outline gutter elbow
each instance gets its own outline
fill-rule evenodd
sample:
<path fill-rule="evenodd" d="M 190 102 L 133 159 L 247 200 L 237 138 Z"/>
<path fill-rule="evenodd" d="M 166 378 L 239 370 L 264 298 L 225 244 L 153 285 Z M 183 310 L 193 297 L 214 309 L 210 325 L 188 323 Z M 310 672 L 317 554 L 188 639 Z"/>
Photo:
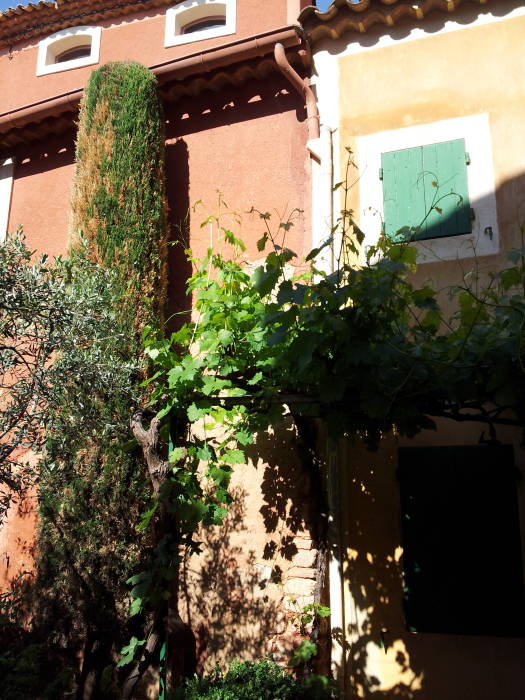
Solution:
<path fill-rule="evenodd" d="M 303 96 L 306 104 L 309 140 L 316 139 L 320 137 L 320 119 L 315 95 L 309 84 L 308 78 L 301 78 L 289 62 L 285 52 L 284 46 L 280 43 L 276 43 L 274 49 L 274 57 L 278 68 L 299 94 Z"/>

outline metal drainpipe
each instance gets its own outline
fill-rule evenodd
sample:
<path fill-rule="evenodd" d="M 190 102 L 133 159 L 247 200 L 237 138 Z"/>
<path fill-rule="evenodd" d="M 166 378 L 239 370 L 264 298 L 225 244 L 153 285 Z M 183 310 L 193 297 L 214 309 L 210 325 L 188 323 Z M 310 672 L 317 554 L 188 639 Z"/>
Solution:
<path fill-rule="evenodd" d="M 329 596 L 331 613 L 330 620 L 331 630 L 340 631 L 342 638 L 340 644 L 332 637 L 331 658 L 333 675 L 339 680 L 344 693 L 348 691 L 346 681 L 348 660 L 346 650 L 346 625 L 343 565 L 345 548 L 342 536 L 343 531 L 341 466 L 340 461 L 341 454 L 340 441 L 327 437 L 326 443 L 328 496 L 331 545 L 328 568 L 329 572 Z M 321 131 L 321 140 L 322 196 L 326 197 L 328 206 L 325 206 L 324 211 L 328 219 L 329 235 L 334 235 L 333 230 L 335 223 L 334 180 L 334 130 L 324 124 Z M 334 273 L 337 264 L 335 253 L 336 240 L 330 245 L 329 272 Z"/>
<path fill-rule="evenodd" d="M 325 221 L 327 222 L 327 233 L 326 238 L 333 235 L 333 231 L 335 218 L 334 211 L 334 164 L 333 141 L 333 130 L 327 125 L 321 126 L 321 178 L 322 196 L 325 200 L 326 204 L 324 208 Z M 329 273 L 335 272 L 335 243 L 331 244 L 330 248 Z"/>
<path fill-rule="evenodd" d="M 320 121 L 316 98 L 307 78 L 302 79 L 289 62 L 285 52 L 284 46 L 280 43 L 275 43 L 274 55 L 276 63 L 280 70 L 283 74 L 296 90 L 305 100 L 306 105 L 309 139 L 317 139 L 320 135 Z"/>
<path fill-rule="evenodd" d="M 328 137 L 329 141 L 330 161 L 330 235 L 333 235 L 335 219 L 334 204 L 334 163 L 333 140 L 333 131 L 328 127 L 329 134 Z M 331 246 L 331 262 L 332 268 L 331 273 L 335 272 L 335 243 L 333 242 Z"/>
<path fill-rule="evenodd" d="M 345 669 L 345 650 L 344 646 L 345 632 L 344 588 L 342 570 L 343 544 L 341 540 L 341 530 L 340 477 L 337 442 L 327 438 L 328 476 L 328 496 L 330 512 L 330 522 L 335 550 L 331 552 L 329 560 L 331 627 L 340 629 L 343 637 L 342 647 L 334 644 L 332 648 L 332 663 L 337 667 L 344 683 Z M 303 95 L 306 103 L 309 136 L 311 140 L 320 138 L 320 118 L 315 95 L 307 79 L 302 79 L 289 63 L 282 44 L 277 43 L 274 52 L 276 63 L 281 71 L 299 93 Z M 330 231 L 330 235 L 334 225 L 334 201 L 333 184 L 334 174 L 333 151 L 333 131 L 328 127 L 324 127 L 321 148 L 321 159 L 323 191 L 326 187 L 326 196 L 329 202 L 328 212 Z M 331 245 L 330 272 L 334 272 L 335 264 L 334 247 Z"/>

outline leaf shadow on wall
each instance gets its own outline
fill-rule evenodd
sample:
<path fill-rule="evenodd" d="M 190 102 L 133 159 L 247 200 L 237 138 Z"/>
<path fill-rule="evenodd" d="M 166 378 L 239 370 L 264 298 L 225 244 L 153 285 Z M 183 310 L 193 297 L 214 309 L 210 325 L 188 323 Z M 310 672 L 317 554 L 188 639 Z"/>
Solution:
<path fill-rule="evenodd" d="M 407 630 L 403 605 L 404 586 L 400 491 L 397 473 L 397 440 L 387 435 L 377 452 L 372 453 L 357 445 L 343 446 L 341 457 L 341 516 L 339 533 L 343 551 L 342 568 L 346 591 L 344 631 L 339 627 L 332 635 L 344 649 L 347 669 L 338 666 L 337 673 L 340 680 L 359 697 L 369 700 L 396 698 L 435 700 L 461 700 L 465 698 L 518 700 L 522 697 L 524 639 L 519 637 L 489 636 L 491 632 L 467 634 L 422 631 L 414 633 Z M 402 445 L 455 444 L 475 444 L 483 426 L 442 420 L 436 433 L 422 434 L 420 442 L 403 440 Z M 494 590 L 492 597 L 484 597 L 478 609 L 481 626 L 489 617 L 492 604 L 496 615 L 504 610 L 501 594 Z M 489 555 L 493 548 L 485 537 L 487 557 L 481 564 L 486 567 L 489 578 L 498 557 Z M 514 428 L 502 428 L 497 437 L 506 445 L 519 438 Z M 464 577 L 464 571 L 457 572 L 451 558 L 437 562 L 449 568 L 453 576 Z M 447 513 L 443 512 L 443 521 L 437 520 L 435 534 L 447 532 Z M 465 579 L 458 578 L 456 605 L 464 594 Z M 481 586 L 473 580 L 470 602 L 478 599 Z M 428 593 L 424 605 L 434 609 L 440 604 Z M 485 512 L 488 522 L 498 512 L 495 506 Z M 466 558 L 480 545 L 480 541 L 472 543 Z M 472 499 L 477 501 L 476 488 L 472 486 Z M 429 480 L 430 490 L 434 493 L 434 482 Z"/>
<path fill-rule="evenodd" d="M 246 525 L 246 504 L 247 494 L 242 487 L 234 487 L 232 491 L 233 501 L 223 525 L 201 531 L 202 553 L 199 558 L 186 555 L 183 562 L 181 580 L 181 612 L 194 631 L 197 641 L 197 659 L 199 672 L 212 670 L 208 663 L 224 665 L 234 659 L 247 659 L 262 658 L 270 651 L 269 642 L 275 636 L 278 623 L 278 601 L 271 598 L 266 590 L 272 583 L 260 575 L 260 570 L 256 565 L 256 553 L 243 544 L 250 538 Z"/>
<path fill-rule="evenodd" d="M 397 505 L 390 481 L 382 472 L 395 467 L 390 464 L 375 464 L 375 454 L 360 448 L 348 452 L 342 468 L 347 470 L 343 477 L 341 496 L 346 506 L 342 514 L 339 537 L 344 547 L 342 570 L 350 600 L 345 609 L 345 635 L 341 628 L 331 630 L 334 640 L 343 647 L 347 661 L 345 669 L 337 667 L 338 679 L 360 697 L 370 700 L 393 698 L 415 699 L 419 697 L 424 681 L 423 667 L 416 660 L 410 646 L 410 637 L 403 625 L 402 600 L 403 596 L 399 541 L 396 528 Z M 381 677 L 375 675 L 379 670 Z"/>
<path fill-rule="evenodd" d="M 261 488 L 263 500 L 260 510 L 266 532 L 271 536 L 265 547 L 264 556 L 265 560 L 273 560 L 277 556 L 284 560 L 291 561 L 298 551 L 293 537 L 297 534 L 303 532 L 314 534 L 314 510 L 311 497 L 312 493 L 310 474 L 305 470 L 299 451 L 298 438 L 292 419 L 290 417 L 284 424 L 276 427 L 270 432 L 258 434 L 255 444 L 247 449 L 246 454 L 258 468 L 263 469 Z"/>

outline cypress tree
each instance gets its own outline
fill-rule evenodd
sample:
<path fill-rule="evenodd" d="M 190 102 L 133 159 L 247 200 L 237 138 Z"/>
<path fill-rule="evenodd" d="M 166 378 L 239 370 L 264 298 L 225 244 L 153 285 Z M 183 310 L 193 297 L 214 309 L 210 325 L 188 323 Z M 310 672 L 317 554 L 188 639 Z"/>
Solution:
<path fill-rule="evenodd" d="M 77 246 L 79 233 L 87 239 L 90 256 L 108 266 L 116 266 L 122 286 L 122 300 L 128 311 L 135 314 L 140 325 L 154 320 L 158 323 L 165 297 L 166 204 L 164 169 L 164 126 L 161 106 L 157 93 L 155 76 L 144 66 L 134 63 L 110 63 L 93 72 L 81 107 L 77 146 L 77 168 L 73 199 L 72 244 Z"/>
<path fill-rule="evenodd" d="M 166 214 L 164 174 L 164 124 L 154 75 L 140 64 L 111 63 L 93 72 L 81 104 L 77 146 L 77 167 L 73 193 L 70 250 L 73 285 L 78 285 L 79 295 L 96 293 L 83 278 L 90 264 L 103 281 L 99 284 L 100 306 L 91 323 L 87 320 L 88 333 L 75 339 L 67 350 L 58 353 L 54 364 L 65 379 L 54 387 L 54 403 L 46 430 L 47 451 L 41 467 L 38 575 L 35 589 L 38 623 L 49 639 L 71 659 L 82 658 L 82 669 L 74 669 L 78 697 L 112 697 L 111 682 L 115 651 L 127 640 L 135 620 L 128 620 L 128 591 L 125 581 L 148 554 L 148 542 L 136 529 L 139 513 L 144 511 L 151 492 L 143 460 L 130 441 L 129 420 L 134 408 L 144 400 L 141 332 L 146 324 L 161 326 L 165 292 Z"/>

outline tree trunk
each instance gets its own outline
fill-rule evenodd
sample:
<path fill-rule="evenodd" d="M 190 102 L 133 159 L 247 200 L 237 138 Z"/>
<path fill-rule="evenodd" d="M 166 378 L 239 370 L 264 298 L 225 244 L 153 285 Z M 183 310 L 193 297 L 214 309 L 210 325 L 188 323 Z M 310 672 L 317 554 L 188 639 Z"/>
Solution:
<path fill-rule="evenodd" d="M 158 615 L 158 622 L 150 635 L 141 659 L 126 680 L 122 695 L 122 700 L 131 700 L 134 689 L 139 680 L 152 661 L 152 656 L 160 642 L 166 641 L 166 692 L 168 693 L 180 683 L 182 678 L 193 676 L 196 668 L 196 640 L 190 628 L 181 618 L 178 609 L 178 583 L 179 577 L 178 564 L 175 564 L 177 571 L 170 587 L 170 594 L 165 610 Z M 154 492 L 157 498 L 161 499 L 161 488 L 169 472 L 170 464 L 162 455 L 164 449 L 159 436 L 160 422 L 156 417 L 152 418 L 148 430 L 143 427 L 144 412 L 138 410 L 131 419 L 131 428 L 136 439 L 143 450 Z M 160 514 L 157 532 L 158 540 L 167 535 L 178 543 L 176 524 L 166 508 L 166 503 L 160 502 Z"/>

